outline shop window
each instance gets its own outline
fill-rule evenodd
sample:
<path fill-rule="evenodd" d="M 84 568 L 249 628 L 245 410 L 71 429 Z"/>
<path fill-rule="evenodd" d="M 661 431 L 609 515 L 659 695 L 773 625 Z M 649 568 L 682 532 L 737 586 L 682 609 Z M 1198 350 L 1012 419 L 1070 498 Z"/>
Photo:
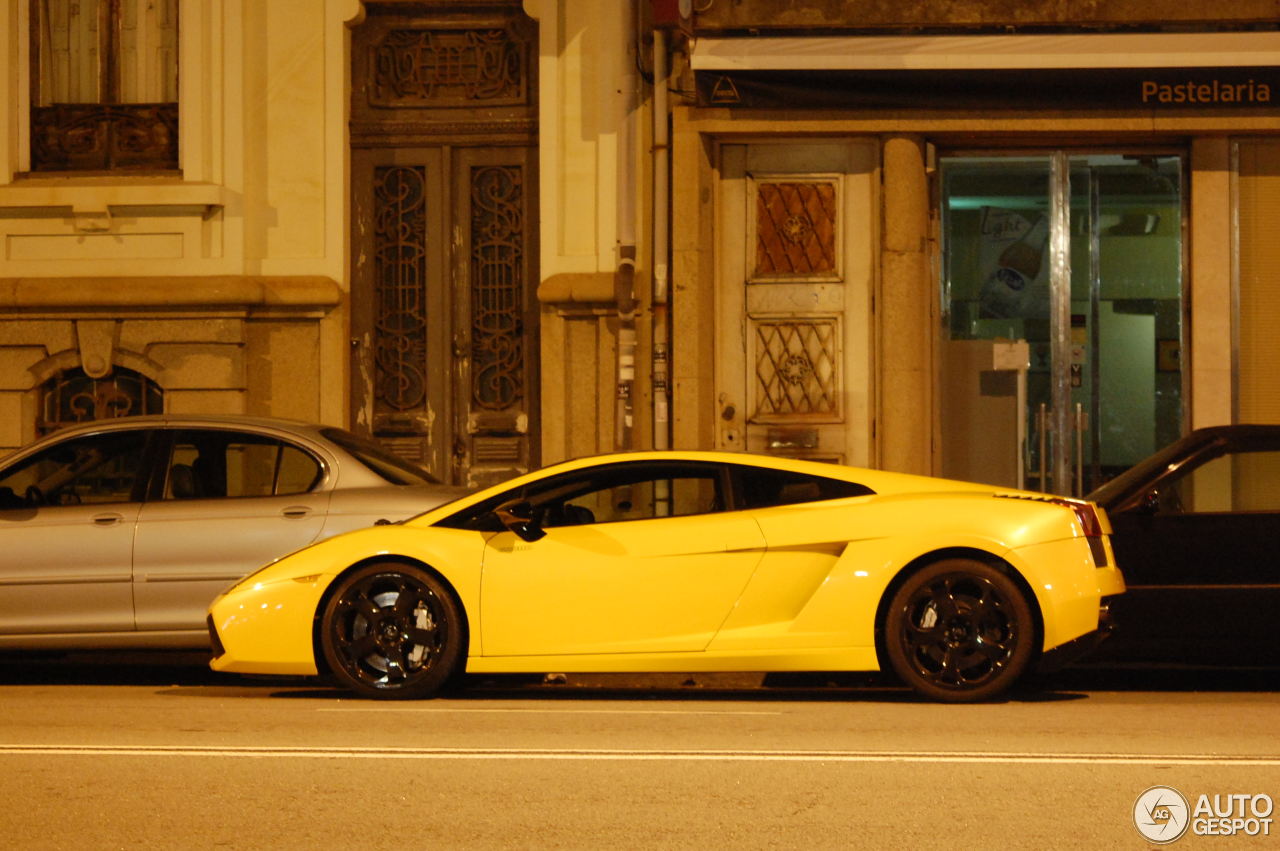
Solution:
<path fill-rule="evenodd" d="M 42 388 L 41 415 L 37 428 L 39 434 L 44 435 L 63 427 L 82 422 L 126 416 L 161 413 L 163 409 L 163 392 L 157 384 L 140 374 L 118 366 L 110 375 L 100 378 L 92 378 L 79 368 L 63 371 L 49 380 Z"/>
<path fill-rule="evenodd" d="M 178 0 L 30 0 L 32 72 L 31 90 L 31 172 L 178 170 Z"/>

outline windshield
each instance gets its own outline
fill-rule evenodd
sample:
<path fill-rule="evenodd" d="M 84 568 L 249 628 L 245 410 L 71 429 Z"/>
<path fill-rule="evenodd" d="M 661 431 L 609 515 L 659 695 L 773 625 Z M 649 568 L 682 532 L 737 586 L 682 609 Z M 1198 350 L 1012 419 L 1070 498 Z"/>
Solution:
<path fill-rule="evenodd" d="M 338 428 L 327 428 L 322 430 L 323 436 L 342 448 L 390 483 L 400 485 L 418 485 L 441 484 L 441 482 L 425 470 L 387 451 L 375 443 Z"/>
<path fill-rule="evenodd" d="M 1196 453 L 1188 444 L 1188 439 L 1184 438 L 1165 447 L 1099 487 L 1087 495 L 1086 499 L 1109 509 L 1114 508 L 1136 490 L 1141 489 L 1172 465 L 1180 466 L 1179 462 Z"/>

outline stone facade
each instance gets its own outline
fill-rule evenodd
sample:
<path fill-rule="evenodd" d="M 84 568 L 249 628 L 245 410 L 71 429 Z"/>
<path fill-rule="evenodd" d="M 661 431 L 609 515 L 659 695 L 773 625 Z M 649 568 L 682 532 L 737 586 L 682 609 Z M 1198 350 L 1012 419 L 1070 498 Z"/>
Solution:
<path fill-rule="evenodd" d="M 69 370 L 95 379 L 118 372 L 141 377 L 159 387 L 165 411 L 269 414 L 344 423 L 347 375 L 346 270 L 346 23 L 360 14 L 359 3 L 300 0 L 268 4 L 190 0 L 176 2 L 179 25 L 180 170 L 33 172 L 30 14 L 36 5 L 23 0 L 0 3 L 0 40 L 11 60 L 2 67 L 0 153 L 0 453 L 34 438 L 48 385 Z"/>
<path fill-rule="evenodd" d="M 590 0 L 523 0 L 522 9 L 536 28 L 537 327 L 529 330 L 539 383 L 531 464 L 622 448 L 721 446 L 741 411 L 726 395 L 716 339 L 725 322 L 723 156 L 728 147 L 852 140 L 877 151 L 872 171 L 841 176 L 844 185 L 864 187 L 868 216 L 846 235 L 870 245 L 865 310 L 847 339 L 856 346 L 861 420 L 843 460 L 917 472 L 937 472 L 939 439 L 934 150 L 1134 145 L 1176 148 L 1187 162 L 1188 426 L 1230 421 L 1237 415 L 1233 243 L 1233 158 L 1240 143 L 1269 145 L 1280 133 L 1277 110 L 1184 112 L 1174 115 L 1042 106 L 992 115 L 971 109 L 892 110 L 837 107 L 752 111 L 697 104 L 689 34 L 727 39 L 800 34 L 938 34 L 1268 31 L 1280 18 L 1275 0 L 1153 2 L 884 2 L 873 0 L 695 2 L 693 20 L 652 21 L 677 4 L 638 2 L 639 15 Z M 179 0 L 180 169 L 177 173 L 39 174 L 31 171 L 30 0 L 0 0 L 0 41 L 13 59 L 0 69 L 0 358 L 0 453 L 35 436 L 43 387 L 65 369 L 93 375 L 118 366 L 157 384 L 170 411 L 274 414 L 355 426 L 353 343 L 353 238 L 351 98 L 352 34 L 372 9 L 397 15 L 447 14 L 450 3 L 341 0 Z M 468 14 L 512 4 L 474 0 Z"/>

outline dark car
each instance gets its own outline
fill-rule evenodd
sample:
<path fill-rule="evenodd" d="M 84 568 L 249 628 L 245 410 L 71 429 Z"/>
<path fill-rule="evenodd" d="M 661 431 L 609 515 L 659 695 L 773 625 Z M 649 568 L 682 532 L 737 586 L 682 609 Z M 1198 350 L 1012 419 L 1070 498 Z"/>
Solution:
<path fill-rule="evenodd" d="M 1198 429 L 1087 495 L 1107 510 L 1114 532 L 1111 541 L 1129 591 L 1113 603 L 1117 632 L 1094 653 L 1094 661 L 1179 664 L 1197 666 L 1280 666 L 1280 481 L 1280 425 L 1237 425 Z"/>
<path fill-rule="evenodd" d="M 204 611 L 218 593 L 249 572 L 320 539 L 383 521 L 404 519 L 467 492 L 438 483 L 427 472 L 342 429 L 276 419 L 166 415 L 105 420 L 65 429 L 17 451 L 0 462 L 0 648 L 196 648 L 209 646 Z"/>

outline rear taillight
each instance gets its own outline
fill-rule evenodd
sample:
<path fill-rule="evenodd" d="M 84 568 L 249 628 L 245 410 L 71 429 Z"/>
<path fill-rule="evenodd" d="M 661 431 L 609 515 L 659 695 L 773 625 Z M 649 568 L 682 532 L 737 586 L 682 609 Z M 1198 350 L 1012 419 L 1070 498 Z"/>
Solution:
<path fill-rule="evenodd" d="M 1049 501 L 1071 509 L 1080 525 L 1088 543 L 1094 560 L 1097 567 L 1105 567 L 1108 563 L 1101 522 L 1096 509 L 1094 505 L 1088 502 L 1060 497 L 1053 497 Z"/>
<path fill-rule="evenodd" d="M 1062 505 L 1071 509 L 1082 526 L 1084 533 L 1087 537 L 1101 537 L 1103 533 L 1095 507 L 1091 503 L 1065 498 L 1051 498 L 1051 502 Z"/>

